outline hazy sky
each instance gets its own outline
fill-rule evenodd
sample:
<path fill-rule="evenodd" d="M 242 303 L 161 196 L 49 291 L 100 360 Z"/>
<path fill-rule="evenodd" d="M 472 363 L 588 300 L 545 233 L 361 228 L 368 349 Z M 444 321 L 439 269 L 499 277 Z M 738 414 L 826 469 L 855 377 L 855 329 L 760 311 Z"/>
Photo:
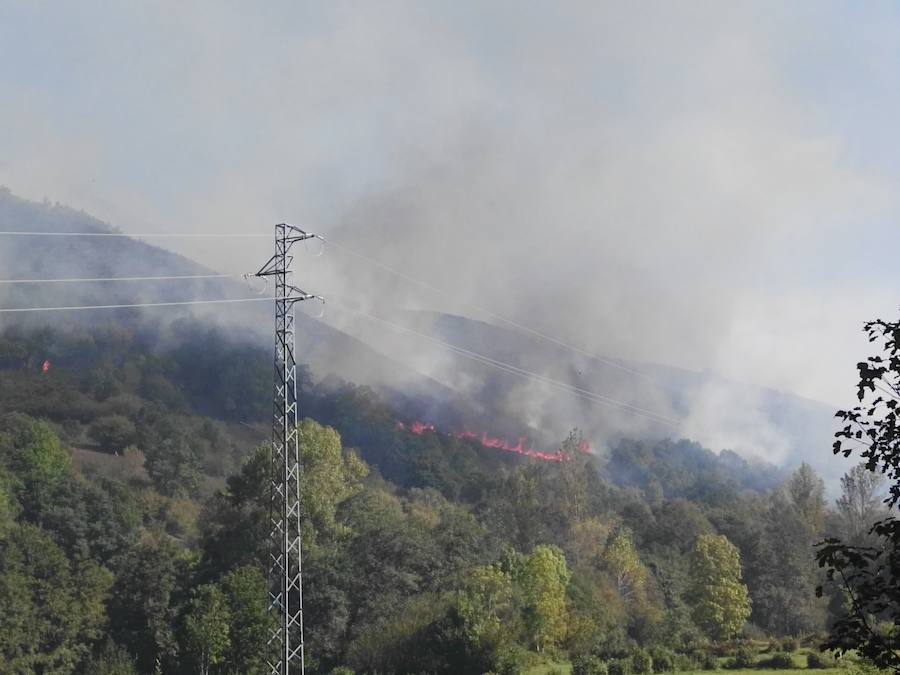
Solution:
<path fill-rule="evenodd" d="M 772 2 L 367 2 L 53 2 L 0 0 L 0 183 L 19 195 L 80 207 L 127 230 L 267 231 L 282 219 L 324 231 L 407 273 L 586 347 L 606 353 L 706 370 L 840 404 L 851 396 L 855 362 L 867 352 L 860 322 L 876 316 L 896 317 L 900 276 L 897 188 L 900 177 L 900 7 L 896 3 Z M 320 293 L 355 296 L 376 307 L 390 290 L 397 304 L 466 310 L 359 270 L 360 263 L 331 250 L 304 284 Z M 268 246 L 230 243 L 204 247 L 185 243 L 180 249 L 222 269 L 249 271 L 268 255 Z"/>

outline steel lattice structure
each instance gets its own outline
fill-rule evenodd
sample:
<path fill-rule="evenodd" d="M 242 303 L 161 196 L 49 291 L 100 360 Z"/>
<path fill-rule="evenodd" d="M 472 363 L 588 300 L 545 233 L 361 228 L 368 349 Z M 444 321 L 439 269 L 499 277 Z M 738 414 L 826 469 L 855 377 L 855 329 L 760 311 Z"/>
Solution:
<path fill-rule="evenodd" d="M 271 466 L 270 538 L 271 542 L 269 579 L 270 585 L 270 610 L 278 614 L 278 623 L 269 640 L 270 649 L 269 666 L 271 675 L 287 675 L 291 672 L 305 672 L 303 621 L 300 485 L 302 468 L 300 463 L 294 325 L 295 321 L 294 306 L 296 302 L 316 298 L 293 285 L 291 249 L 296 242 L 316 237 L 291 225 L 276 224 L 275 253 L 255 276 L 275 279 L 275 322 L 274 397 Z"/>

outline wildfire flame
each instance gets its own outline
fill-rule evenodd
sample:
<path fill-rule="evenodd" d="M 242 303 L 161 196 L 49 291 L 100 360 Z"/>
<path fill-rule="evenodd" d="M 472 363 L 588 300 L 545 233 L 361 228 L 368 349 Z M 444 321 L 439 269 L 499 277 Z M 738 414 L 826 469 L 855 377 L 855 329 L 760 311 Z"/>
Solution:
<path fill-rule="evenodd" d="M 427 424 L 419 421 L 415 421 L 410 424 L 409 430 L 416 435 L 420 435 L 426 431 L 436 431 L 434 424 Z M 398 425 L 402 428 L 406 427 L 401 421 Z"/>
<path fill-rule="evenodd" d="M 513 446 L 508 440 L 490 435 L 486 432 L 461 431 L 449 433 L 458 438 L 474 440 L 486 448 L 497 449 L 547 461 L 566 461 L 570 459 L 561 449 L 551 452 L 541 451 L 528 446 L 528 439 L 525 435 L 518 437 L 517 441 Z M 402 422 L 397 423 L 398 428 L 406 430 L 414 434 L 419 435 L 429 432 L 437 433 L 435 425 L 418 421 L 412 421 L 408 425 Z M 576 449 L 582 453 L 589 454 L 593 451 L 588 441 L 581 441 Z"/>

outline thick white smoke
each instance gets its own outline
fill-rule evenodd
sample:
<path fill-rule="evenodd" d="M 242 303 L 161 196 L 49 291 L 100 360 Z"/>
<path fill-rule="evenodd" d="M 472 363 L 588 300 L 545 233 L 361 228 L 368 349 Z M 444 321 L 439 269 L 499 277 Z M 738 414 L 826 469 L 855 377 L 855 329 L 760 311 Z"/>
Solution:
<path fill-rule="evenodd" d="M 891 169 L 859 163 L 837 107 L 824 94 L 837 88 L 808 56 L 820 53 L 822 63 L 840 62 L 838 49 L 876 50 L 891 41 L 890 31 L 852 24 L 840 42 L 817 5 L 760 8 L 757 3 L 491 3 L 271 4 L 252 14 L 211 2 L 131 9 L 87 2 L 71 10 L 12 3 L 9 18 L 42 32 L 38 41 L 24 28 L 1 48 L 15 51 L 0 82 L 0 182 L 27 196 L 60 199 L 132 230 L 269 231 L 272 222 L 287 220 L 311 227 L 408 275 L 451 292 L 452 298 L 425 291 L 332 246 L 323 258 L 302 257 L 302 286 L 335 299 L 327 319 L 462 393 L 483 386 L 456 357 L 336 308 L 343 302 L 401 321 L 397 308 L 449 311 L 489 321 L 471 305 L 478 304 L 594 353 L 705 371 L 842 405 L 852 392 L 853 365 L 867 347 L 857 328 L 863 319 L 895 312 L 890 280 L 873 275 L 851 279 L 841 267 L 861 267 L 850 244 L 879 230 L 895 211 Z M 687 431 L 715 447 L 725 444 L 773 459 L 785 458 L 787 441 L 766 426 L 767 411 L 716 386 L 689 391 Z M 581 403 L 534 384 L 508 391 L 506 402 L 538 427 L 587 415 Z M 220 270 L 253 271 L 270 251 L 263 242 L 178 243 L 180 250 Z M 612 375 L 618 395 L 671 414 L 667 397 Z M 549 365 L 555 376 L 577 381 L 581 360 Z M 840 74 L 873 96 L 880 92 L 876 73 L 857 78 Z M 60 63 L 81 64 L 69 79 L 60 79 Z M 603 370 L 593 374 L 592 387 L 602 386 Z M 50 57 L 35 47 L 50 44 Z"/>

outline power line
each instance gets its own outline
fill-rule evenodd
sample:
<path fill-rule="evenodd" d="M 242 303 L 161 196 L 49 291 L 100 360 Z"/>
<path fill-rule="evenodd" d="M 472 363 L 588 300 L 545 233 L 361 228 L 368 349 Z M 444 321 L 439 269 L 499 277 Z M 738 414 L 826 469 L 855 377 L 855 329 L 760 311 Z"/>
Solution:
<path fill-rule="evenodd" d="M 49 236 L 70 237 L 118 237 L 141 238 L 267 238 L 271 235 L 252 233 L 136 233 L 110 232 L 60 232 L 42 231 L 38 232 L 30 231 L 0 231 L 0 236 L 40 236 L 45 237 Z"/>
<path fill-rule="evenodd" d="M 677 425 L 677 421 L 650 410 L 621 401 L 553 379 L 548 377 L 492 358 L 479 353 L 456 346 L 415 330 L 362 311 L 344 307 L 345 311 L 353 312 L 400 330 L 420 337 L 436 344 L 457 354 L 510 373 L 518 375 L 550 385 L 584 399 L 616 406 L 663 423 Z"/>
<path fill-rule="evenodd" d="M 475 303 L 463 301 L 464 304 L 512 327 L 606 365 L 643 378 L 660 387 L 666 387 L 647 374 L 624 365 L 616 361 L 587 351 L 493 311 Z M 459 297 L 426 281 L 418 279 L 351 248 L 343 244 L 337 243 L 330 239 L 325 239 L 326 242 L 358 258 L 366 261 L 399 278 L 449 298 L 459 301 Z"/>
<path fill-rule="evenodd" d="M 645 409 L 519 368 L 449 343 L 370 314 L 344 307 L 348 311 L 354 311 L 372 320 L 381 322 L 431 341 L 458 354 L 493 367 L 557 387 L 584 398 L 624 408 L 667 424 L 678 424 L 675 420 Z M 609 366 L 648 380 L 657 386 L 664 387 L 648 375 L 618 362 L 584 350 L 477 304 L 465 301 L 465 304 L 514 328 Z M 0 231 L 0 235 L 45 236 L 97 236 L 130 237 L 156 236 L 165 237 L 223 237 L 260 238 L 269 236 L 252 233 L 201 234 L 183 233 L 129 234 L 125 233 Z M 63 310 L 130 308 L 266 300 L 270 298 L 249 298 L 229 300 L 205 300 L 162 303 L 142 303 L 44 308 L 26 308 L 0 309 L 0 312 L 52 311 Z M 418 279 L 347 246 L 322 237 L 318 237 L 344 251 L 406 281 L 447 297 L 458 299 L 454 295 L 428 282 Z M 50 283 L 104 281 L 142 281 L 149 280 L 234 277 L 243 275 L 214 274 L 210 275 L 175 275 L 163 277 L 133 277 L 57 280 L 0 280 L 0 283 Z"/>
<path fill-rule="evenodd" d="M 83 305 L 48 307 L 0 308 L 0 313 L 14 313 L 83 310 L 117 309 L 128 308 L 157 307 L 209 304 L 254 302 L 277 300 L 279 298 L 269 297 L 242 298 L 224 299 L 210 299 L 183 301 L 136 303 L 100 305 Z"/>
<path fill-rule="evenodd" d="M 429 335 L 363 311 L 335 304 L 332 299 L 329 304 L 386 325 L 429 341 L 459 355 L 508 373 L 543 383 L 566 392 L 579 398 L 620 408 L 660 423 L 672 426 L 678 426 L 679 422 L 654 411 L 571 385 L 567 383 L 497 360 L 474 351 L 462 348 Z"/>
<path fill-rule="evenodd" d="M 661 423 L 676 426 L 678 422 L 653 411 L 594 392 L 577 387 L 487 356 L 446 342 L 435 337 L 360 310 L 338 305 L 339 309 L 354 313 L 434 343 L 456 354 L 502 371 L 536 381 L 564 391 L 582 399 L 618 407 Z M 127 303 L 100 305 L 81 305 L 45 307 L 0 308 L 0 313 L 14 313 L 141 308 L 251 302 L 272 301 L 280 299 L 269 296 L 253 298 L 213 299 L 143 303 Z"/>
<path fill-rule="evenodd" d="M 28 279 L 0 279 L 0 284 L 31 284 L 54 283 L 111 282 L 125 281 L 125 282 L 148 281 L 204 279 L 231 278 L 243 277 L 245 275 L 239 274 L 200 274 L 196 275 L 141 276 L 127 277 L 70 278 Z"/>
<path fill-rule="evenodd" d="M 339 309 L 354 313 L 429 341 L 459 355 L 500 370 L 546 384 L 586 400 L 603 403 L 628 410 L 632 412 L 665 424 L 678 425 L 677 421 L 650 410 L 572 385 L 548 377 L 492 358 L 441 340 L 432 336 L 363 311 L 337 305 Z M 279 300 L 275 297 L 268 296 L 254 298 L 208 299 L 185 301 L 110 304 L 104 305 L 81 305 L 45 307 L 0 308 L 0 313 L 14 313 L 141 308 L 270 301 Z"/>
<path fill-rule="evenodd" d="M 657 386 L 666 389 L 664 385 L 645 373 L 608 358 L 590 352 L 475 303 L 465 301 L 464 304 L 516 329 L 611 367 L 645 379 Z M 253 233 L 130 233 L 108 232 L 56 232 L 0 231 L 0 236 L 65 236 L 131 237 L 136 238 L 165 237 L 190 238 L 268 238 L 269 235 Z M 459 300 L 457 296 L 428 282 L 418 279 L 362 253 L 348 246 L 320 236 L 323 241 L 344 251 L 408 282 L 419 286 L 446 297 Z"/>

